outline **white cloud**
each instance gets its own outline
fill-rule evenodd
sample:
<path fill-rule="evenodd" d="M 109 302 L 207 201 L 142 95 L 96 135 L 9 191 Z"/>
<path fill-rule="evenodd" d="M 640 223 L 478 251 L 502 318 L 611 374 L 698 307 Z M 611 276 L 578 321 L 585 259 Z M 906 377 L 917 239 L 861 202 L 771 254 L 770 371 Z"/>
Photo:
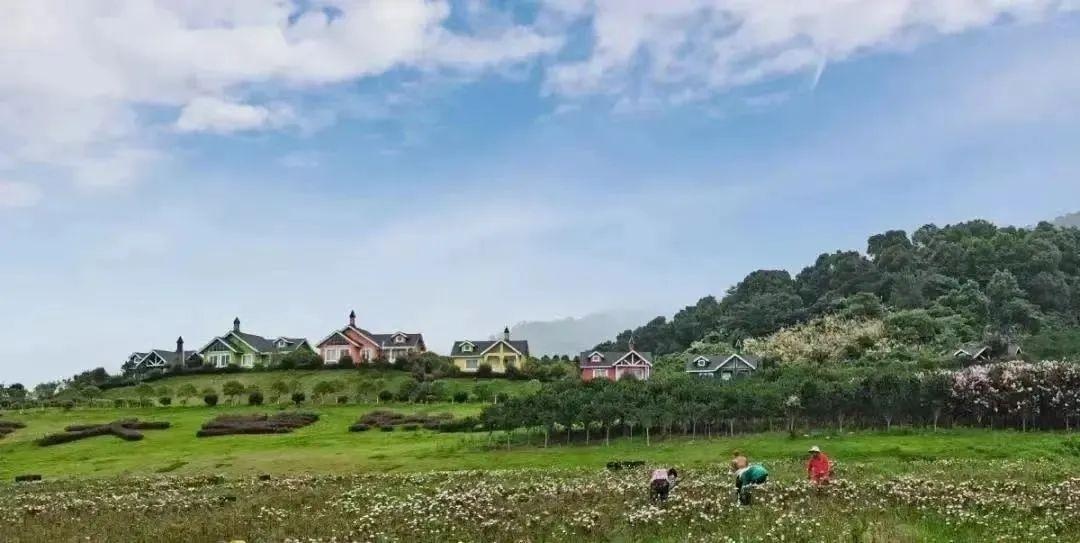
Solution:
<path fill-rule="evenodd" d="M 32 206 L 38 203 L 42 197 L 42 193 L 37 186 L 27 183 L 21 182 L 0 180 L 0 208 L 7 208 L 27 207 Z"/>
<path fill-rule="evenodd" d="M 211 132 L 224 134 L 241 131 L 257 130 L 282 127 L 295 122 L 295 114 L 289 106 L 283 105 L 262 106 L 237 103 L 214 97 L 199 97 L 188 103 L 181 111 L 175 125 L 176 129 L 181 132 Z"/>
<path fill-rule="evenodd" d="M 0 23 L 0 154 L 17 165 L 41 164 L 59 167 L 88 186 L 117 185 L 137 177 L 134 165 L 146 166 L 161 135 L 144 111 L 176 112 L 175 128 L 181 132 L 230 132 L 310 125 L 288 102 L 290 96 L 331 84 L 347 82 L 404 67 L 472 73 L 530 60 L 559 47 L 559 38 L 542 36 L 529 28 L 507 24 L 473 35 L 455 32 L 443 25 L 452 11 L 445 0 L 324 0 L 307 4 L 310 9 L 298 14 L 299 4 L 280 0 L 197 0 L 182 2 L 159 0 L 16 0 L 6 3 Z M 282 103 L 262 104 L 254 89 L 280 97 Z"/>
<path fill-rule="evenodd" d="M 595 44 L 584 59 L 555 66 L 548 74 L 547 87 L 550 92 L 569 97 L 596 94 L 614 95 L 623 102 L 643 96 L 653 101 L 657 95 L 686 96 L 688 91 L 698 90 L 701 96 L 798 73 L 814 78 L 824 63 L 840 61 L 863 52 L 907 46 L 929 36 L 953 34 L 1006 20 L 1035 21 L 1070 7 L 1058 0 L 828 0 L 793 2 L 786 0 L 671 0 L 664 2 L 601 0 L 589 4 L 561 0 L 549 4 L 549 9 L 572 21 L 589 18 Z"/>

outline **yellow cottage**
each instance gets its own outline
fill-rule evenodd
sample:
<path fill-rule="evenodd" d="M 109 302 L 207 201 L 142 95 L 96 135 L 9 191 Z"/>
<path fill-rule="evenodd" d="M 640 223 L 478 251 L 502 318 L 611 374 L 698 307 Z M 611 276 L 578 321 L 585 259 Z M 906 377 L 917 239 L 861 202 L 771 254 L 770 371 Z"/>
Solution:
<path fill-rule="evenodd" d="M 528 340 L 511 340 L 508 326 L 504 330 L 502 339 L 483 341 L 461 340 L 454 343 L 450 355 L 452 362 L 464 373 L 474 373 L 478 371 L 481 365 L 489 365 L 494 373 L 498 374 L 505 373 L 507 367 L 514 366 L 520 369 L 529 355 Z"/>

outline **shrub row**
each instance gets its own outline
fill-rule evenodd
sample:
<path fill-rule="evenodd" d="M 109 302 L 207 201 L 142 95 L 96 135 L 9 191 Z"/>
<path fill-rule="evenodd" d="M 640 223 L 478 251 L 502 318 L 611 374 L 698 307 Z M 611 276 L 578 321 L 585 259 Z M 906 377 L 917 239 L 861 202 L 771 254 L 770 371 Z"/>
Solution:
<path fill-rule="evenodd" d="M 197 437 L 206 437 L 228 435 L 255 434 L 272 434 L 289 433 L 296 429 L 312 424 L 318 420 L 318 414 L 299 412 L 284 412 L 271 415 L 262 414 L 252 415 L 225 415 L 217 417 L 204 424 L 197 433 Z"/>
<path fill-rule="evenodd" d="M 384 431 L 390 431 L 399 426 L 408 431 L 416 430 L 421 427 L 432 430 L 439 430 L 444 423 L 453 422 L 453 416 L 447 412 L 433 415 L 417 414 L 407 414 L 386 410 L 376 410 L 367 413 L 359 418 L 357 422 L 350 426 L 350 431 L 357 432 L 365 431 L 372 427 L 377 427 Z"/>
<path fill-rule="evenodd" d="M 25 424 L 20 422 L 0 420 L 0 439 L 18 429 L 25 428 Z"/>

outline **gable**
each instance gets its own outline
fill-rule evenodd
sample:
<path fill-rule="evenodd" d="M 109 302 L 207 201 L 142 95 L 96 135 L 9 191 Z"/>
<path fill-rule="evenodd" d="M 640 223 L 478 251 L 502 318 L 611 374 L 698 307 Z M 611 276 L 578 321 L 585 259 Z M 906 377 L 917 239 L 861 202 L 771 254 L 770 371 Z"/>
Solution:
<path fill-rule="evenodd" d="M 217 351 L 238 352 L 238 349 L 222 338 L 218 337 L 212 340 L 206 346 L 199 350 L 199 353 L 213 352 Z"/>
<path fill-rule="evenodd" d="M 652 364 L 648 358 L 640 353 L 632 350 L 626 353 L 616 361 L 613 365 L 632 365 L 637 366 L 644 365 L 651 366 Z"/>
<path fill-rule="evenodd" d="M 733 354 L 723 361 L 718 367 L 730 370 L 736 370 L 743 369 L 756 370 L 756 366 L 738 354 Z"/>
<path fill-rule="evenodd" d="M 497 347 L 499 347 L 498 352 L 505 353 L 509 351 L 517 354 L 521 356 L 526 356 L 511 344 L 503 340 L 497 340 L 479 354 L 483 355 L 489 353 Z"/>
<path fill-rule="evenodd" d="M 326 346 L 349 345 L 354 343 L 348 339 L 345 335 L 340 332 L 335 332 L 319 343 L 319 347 Z"/>

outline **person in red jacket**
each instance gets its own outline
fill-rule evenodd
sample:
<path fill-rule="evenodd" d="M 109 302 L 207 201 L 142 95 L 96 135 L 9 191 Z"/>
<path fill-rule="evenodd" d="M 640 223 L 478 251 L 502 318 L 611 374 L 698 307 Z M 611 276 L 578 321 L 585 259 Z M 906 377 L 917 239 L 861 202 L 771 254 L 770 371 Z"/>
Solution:
<path fill-rule="evenodd" d="M 807 468 L 808 476 L 811 482 L 817 485 L 828 484 L 831 471 L 831 463 L 827 456 L 823 453 L 819 447 L 815 445 L 809 449 L 810 457 L 807 463 Z"/>

